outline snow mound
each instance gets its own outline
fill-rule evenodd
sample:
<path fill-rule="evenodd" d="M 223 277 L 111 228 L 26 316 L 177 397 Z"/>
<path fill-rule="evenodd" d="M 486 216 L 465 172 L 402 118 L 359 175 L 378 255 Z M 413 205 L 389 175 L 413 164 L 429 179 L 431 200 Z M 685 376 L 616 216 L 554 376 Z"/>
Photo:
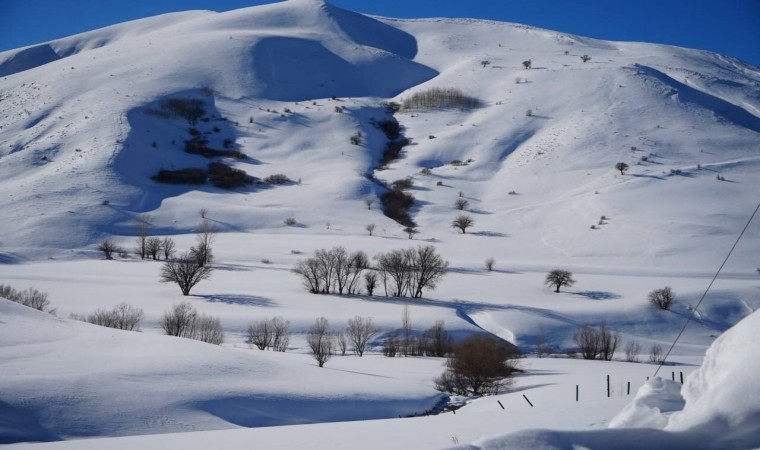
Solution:
<path fill-rule="evenodd" d="M 59 440 L 78 437 L 115 436 L 311 423 L 390 418 L 422 412 L 433 407 L 442 397 L 428 382 L 412 383 L 389 375 L 385 367 L 362 372 L 338 369 L 339 365 L 320 370 L 308 355 L 256 351 L 245 348 L 221 347 L 181 338 L 111 329 L 59 318 L 0 298 L 0 361 L 4 362 L 0 376 L 0 443 Z"/>
<path fill-rule="evenodd" d="M 565 449 L 576 448 L 599 449 L 628 449 L 637 448 L 660 449 L 684 448 L 697 449 L 751 449 L 760 447 L 760 376 L 760 350 L 755 344 L 760 337 L 760 312 L 755 312 L 724 333 L 709 347 L 702 367 L 688 377 L 679 395 L 673 382 L 654 379 L 640 389 L 634 401 L 629 405 L 612 421 L 608 430 L 570 432 L 543 430 L 530 430 L 484 440 L 462 448 L 487 450 L 506 449 Z M 686 400 L 682 411 L 674 412 L 669 418 L 662 414 L 680 409 L 681 397 Z"/>

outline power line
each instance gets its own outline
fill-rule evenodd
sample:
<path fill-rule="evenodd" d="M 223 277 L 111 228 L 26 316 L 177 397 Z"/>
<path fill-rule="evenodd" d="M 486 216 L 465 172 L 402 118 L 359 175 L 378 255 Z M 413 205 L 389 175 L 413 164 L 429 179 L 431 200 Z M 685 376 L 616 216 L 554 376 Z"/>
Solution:
<path fill-rule="evenodd" d="M 699 307 L 719 275 L 747 229 L 760 208 L 760 204 L 759 202 L 751 216 L 720 266 L 698 302 L 694 308 L 691 314 L 689 314 L 686 321 L 678 334 L 665 355 L 661 363 L 653 374 L 653 377 L 657 376 L 659 371 L 665 363 L 679 339 L 682 335 Z"/>

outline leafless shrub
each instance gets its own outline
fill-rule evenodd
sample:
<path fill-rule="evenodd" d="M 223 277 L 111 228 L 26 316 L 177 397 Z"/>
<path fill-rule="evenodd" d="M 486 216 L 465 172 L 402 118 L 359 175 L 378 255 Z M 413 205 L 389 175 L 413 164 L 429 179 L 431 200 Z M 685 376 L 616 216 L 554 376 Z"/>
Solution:
<path fill-rule="evenodd" d="M 623 162 L 618 162 L 617 164 L 616 162 L 615 169 L 619 171 L 620 171 L 621 175 L 625 175 L 623 174 L 629 169 L 629 165 L 627 163 Z"/>
<path fill-rule="evenodd" d="M 532 66 L 532 60 L 529 59 L 522 62 L 522 66 L 523 65 L 525 69 L 530 69 Z"/>
<path fill-rule="evenodd" d="M 220 188 L 229 190 L 247 186 L 254 183 L 255 179 L 242 170 L 233 168 L 225 164 L 217 162 L 209 164 L 209 181 L 215 186 Z"/>
<path fill-rule="evenodd" d="M 370 237 L 371 236 L 372 236 L 375 228 L 375 224 L 369 224 L 364 228 L 368 231 Z"/>
<path fill-rule="evenodd" d="M 353 347 L 354 353 L 360 357 L 362 357 L 367 345 L 371 340 L 380 330 L 372 323 L 372 319 L 369 317 L 364 318 L 356 315 L 353 319 L 349 319 L 346 331 L 349 340 Z"/>
<path fill-rule="evenodd" d="M 362 142 L 363 135 L 360 131 L 355 134 L 351 136 L 350 136 L 349 140 L 352 145 L 360 145 Z"/>
<path fill-rule="evenodd" d="M 19 291 L 10 286 L 4 285 L 0 285 L 0 297 L 40 311 L 47 312 L 51 314 L 55 314 L 56 310 L 50 308 L 50 302 L 48 299 L 48 294 L 40 291 L 34 288 L 29 288 L 23 291 Z"/>
<path fill-rule="evenodd" d="M 574 334 L 573 339 L 580 349 L 584 359 L 600 359 L 610 361 L 614 355 L 620 339 L 619 334 L 610 331 L 606 323 L 602 323 L 597 329 L 588 325 L 582 327 Z"/>
<path fill-rule="evenodd" d="M 408 238 L 409 239 L 413 239 L 414 235 L 418 234 L 420 232 L 414 227 L 406 227 L 402 230 L 407 234 Z"/>
<path fill-rule="evenodd" d="M 460 395 L 477 396 L 496 394 L 506 391 L 512 383 L 514 374 L 518 371 L 515 364 L 515 360 L 519 355 L 519 351 L 513 346 L 493 338 L 481 335 L 472 335 L 454 346 L 453 352 L 446 362 L 447 370 L 435 380 L 436 389 Z"/>
<path fill-rule="evenodd" d="M 296 219 L 292 217 L 289 217 L 284 220 L 284 224 L 288 226 L 295 226 L 297 223 Z"/>
<path fill-rule="evenodd" d="M 248 342 L 256 346 L 260 350 L 265 350 L 271 346 L 273 331 L 271 328 L 269 319 L 262 319 L 260 320 L 252 321 L 249 325 L 247 331 Z"/>
<path fill-rule="evenodd" d="M 189 302 L 181 302 L 165 313 L 160 323 L 163 331 L 167 335 L 187 338 L 217 345 L 220 345 L 224 340 L 224 334 L 219 319 L 205 314 L 199 314 Z"/>
<path fill-rule="evenodd" d="M 580 57 L 583 63 L 585 63 L 592 59 L 591 58 L 589 55 L 585 54 L 583 55 L 580 56 Z"/>
<path fill-rule="evenodd" d="M 664 356 L 663 351 L 661 346 L 657 344 L 653 344 L 650 349 L 649 358 L 650 363 L 660 365 L 664 364 Z"/>
<path fill-rule="evenodd" d="M 264 182 L 275 185 L 280 185 L 288 183 L 291 180 L 284 174 L 274 174 L 267 176 L 264 180 Z"/>
<path fill-rule="evenodd" d="M 364 203 L 367 207 L 367 208 L 369 211 L 374 203 L 375 203 L 376 199 L 373 197 L 368 197 L 364 199 Z"/>
<path fill-rule="evenodd" d="M 462 211 L 468 209 L 469 205 L 469 202 L 465 199 L 460 197 L 456 199 L 455 204 L 455 208 Z"/>
<path fill-rule="evenodd" d="M 495 262 L 494 258 L 487 258 L 485 261 L 485 266 L 486 270 L 490 272 L 491 271 L 493 270 L 495 263 Z"/>
<path fill-rule="evenodd" d="M 126 303 L 122 303 L 109 310 L 103 310 L 99 309 L 89 315 L 82 317 L 72 317 L 84 321 L 97 325 L 112 328 L 130 331 L 139 331 L 139 325 L 144 316 L 143 310 L 135 307 Z"/>
<path fill-rule="evenodd" d="M 346 292 L 350 294 L 355 293 L 360 289 L 358 284 L 361 279 L 362 272 L 369 267 L 369 259 L 364 251 L 357 251 L 349 254 L 344 248 L 339 246 L 330 250 L 320 249 L 315 252 L 313 257 L 298 262 L 293 272 L 301 276 L 305 287 L 311 293 L 335 293 L 342 294 Z"/>
<path fill-rule="evenodd" d="M 206 113 L 203 105 L 203 101 L 198 99 L 173 98 L 171 99 L 165 99 L 160 102 L 158 106 L 158 110 L 152 109 L 146 110 L 147 113 L 161 117 L 178 117 L 183 118 L 188 121 L 191 125 L 195 125 L 201 117 Z"/>
<path fill-rule="evenodd" d="M 118 245 L 113 241 L 108 239 L 104 239 L 98 246 L 98 250 L 102 252 L 104 256 L 107 260 L 112 260 L 114 253 L 118 253 L 119 249 Z"/>
<path fill-rule="evenodd" d="M 625 347 L 625 360 L 628 362 L 640 362 L 639 356 L 641 352 L 642 348 L 641 344 L 636 340 L 628 341 Z"/>
<path fill-rule="evenodd" d="M 320 317 L 315 320 L 315 323 L 311 326 L 307 335 L 307 342 L 312 355 L 317 362 L 319 367 L 323 367 L 326 362 L 330 359 L 333 354 L 334 346 L 334 335 L 330 332 L 328 320 L 324 317 Z"/>
<path fill-rule="evenodd" d="M 433 88 L 413 94 L 410 98 L 403 100 L 402 105 L 405 110 L 430 109 L 474 109 L 482 106 L 482 102 L 478 99 L 467 95 L 461 90 L 454 88 Z"/>
<path fill-rule="evenodd" d="M 285 352 L 288 347 L 290 339 L 289 330 L 290 323 L 281 317 L 274 317 L 270 322 L 270 327 L 272 331 L 272 347 L 275 352 Z"/>
<path fill-rule="evenodd" d="M 669 286 L 651 291 L 648 295 L 648 300 L 651 305 L 663 310 L 669 310 L 675 298 L 675 294 Z"/>

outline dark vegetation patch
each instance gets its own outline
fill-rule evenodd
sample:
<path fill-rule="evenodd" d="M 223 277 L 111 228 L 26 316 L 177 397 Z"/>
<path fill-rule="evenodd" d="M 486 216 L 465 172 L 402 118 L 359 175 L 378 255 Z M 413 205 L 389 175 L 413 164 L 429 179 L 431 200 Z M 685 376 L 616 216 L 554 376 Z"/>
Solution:
<path fill-rule="evenodd" d="M 411 97 L 403 101 L 402 105 L 404 110 L 427 109 L 474 109 L 482 106 L 482 101 L 474 97 L 468 96 L 458 89 L 452 88 L 434 88 L 413 94 Z"/>
<path fill-rule="evenodd" d="M 196 136 L 185 142 L 185 152 L 191 154 L 199 155 L 207 158 L 226 157 L 238 159 L 243 159 L 248 158 L 246 154 L 238 150 L 222 150 L 214 149 L 208 146 L 208 140 L 201 136 Z"/>
<path fill-rule="evenodd" d="M 198 99 L 178 98 L 165 99 L 160 101 L 157 109 L 151 108 L 146 111 L 149 114 L 165 118 L 174 118 L 178 117 L 183 118 L 193 125 L 197 123 L 199 119 L 205 115 L 205 111 L 202 100 Z"/>
<path fill-rule="evenodd" d="M 416 225 L 409 213 L 409 209 L 414 205 L 415 199 L 412 195 L 400 189 L 390 189 L 381 195 L 380 199 L 384 208 L 384 214 L 388 217 L 394 220 L 400 224 L 407 227 L 415 227 Z"/>
<path fill-rule="evenodd" d="M 255 178 L 249 175 L 243 170 L 233 168 L 222 163 L 214 162 L 209 165 L 209 180 L 214 186 L 225 189 L 233 189 L 250 185 L 256 181 Z"/>
<path fill-rule="evenodd" d="M 186 169 L 174 170 L 159 170 L 158 174 L 152 177 L 153 180 L 160 183 L 171 184 L 186 184 L 201 185 L 206 183 L 207 176 L 207 172 L 205 169 L 197 168 L 184 168 Z"/>

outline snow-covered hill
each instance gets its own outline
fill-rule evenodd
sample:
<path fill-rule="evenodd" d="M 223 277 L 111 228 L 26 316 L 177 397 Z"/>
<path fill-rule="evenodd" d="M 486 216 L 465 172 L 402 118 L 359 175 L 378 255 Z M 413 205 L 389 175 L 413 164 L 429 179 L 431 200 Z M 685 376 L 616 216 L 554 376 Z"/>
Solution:
<path fill-rule="evenodd" d="M 572 335 L 581 325 L 606 322 L 625 341 L 643 342 L 643 360 L 651 344 L 669 346 L 688 315 L 696 317 L 671 355 L 676 364 L 699 364 L 706 348 L 717 336 L 757 308 L 758 222 L 752 222 L 699 311 L 693 308 L 760 199 L 760 68 L 714 53 L 652 44 L 602 41 L 515 24 L 459 19 L 404 20 L 363 16 L 317 0 L 288 1 L 222 13 L 196 10 L 135 21 L 0 54 L 0 284 L 47 291 L 61 318 L 127 302 L 145 310 L 144 334 L 122 333 L 24 311 L 0 302 L 0 364 L 0 406 L 0 420 L 15 420 L 0 433 L 7 440 L 102 436 L 387 417 L 422 412 L 439 400 L 431 385 L 443 362 L 437 359 L 335 358 L 336 374 L 324 375 L 305 355 L 303 336 L 315 317 L 326 316 L 336 327 L 355 315 L 371 316 L 383 331 L 372 344 L 372 354 L 398 325 L 405 300 L 380 296 L 314 296 L 304 291 L 290 268 L 317 249 L 340 245 L 372 255 L 424 242 L 433 245 L 451 265 L 439 288 L 409 303 L 417 334 L 441 319 L 456 336 L 483 331 L 511 341 L 528 353 L 542 340 L 559 351 L 573 346 Z M 128 250 L 134 247 L 136 217 L 150 214 L 152 235 L 174 237 L 180 251 L 193 245 L 201 208 L 216 228 L 214 277 L 196 287 L 190 300 L 198 310 L 221 318 L 229 341 L 222 349 L 157 336 L 160 314 L 183 298 L 175 287 L 158 283 L 160 264 L 127 258 L 102 262 L 96 244 L 109 237 Z M 430 435 L 452 429 L 463 444 L 480 436 L 536 426 L 578 429 L 603 426 L 626 401 L 597 398 L 569 422 L 537 410 L 504 430 L 484 399 L 423 429 Z M 653 367 L 616 362 L 602 369 L 594 362 L 529 358 L 529 370 L 517 388 L 547 402 L 611 370 L 619 380 L 642 384 Z M 203 169 L 216 160 L 260 178 L 282 173 L 291 180 L 283 184 L 260 183 L 234 190 L 202 185 L 161 184 L 152 179 L 160 170 Z M 242 337 L 249 320 L 280 315 L 292 323 L 294 346 L 286 355 L 252 352 Z M 415 202 L 410 212 L 419 232 L 411 242 L 399 224 L 384 215 L 379 198 L 394 181 L 409 178 Z M 474 109 L 388 109 L 432 88 L 457 89 L 480 102 Z M 407 143 L 398 158 L 379 168 L 389 138 L 377 125 L 383 121 L 397 122 Z M 542 285 L 547 270 L 570 269 L 579 283 L 557 295 Z M 647 292 L 668 285 L 678 294 L 673 311 L 659 312 L 646 305 Z M 185 141 L 194 139 L 229 155 L 210 158 L 185 152 Z M 249 405 L 251 399 L 283 402 L 272 417 Z M 465 235 L 450 227 L 452 219 L 464 212 L 475 220 Z M 182 117 L 169 103 L 201 106 L 199 117 Z M 401 442 L 418 426 L 393 422 Z M 294 414 L 292 407 L 318 404 L 318 415 Z M 434 448 L 454 442 L 440 434 L 423 445 Z M 525 403 L 516 392 L 500 399 L 514 408 Z M 352 425 L 357 434 L 391 425 Z M 144 364 L 112 357 L 118 353 L 146 358 Z M 219 379 L 218 385 L 196 386 L 198 376 Z M 483 270 L 487 257 L 496 260 L 496 271 Z M 140 388 L 148 393 L 135 397 L 119 394 Z M 630 166 L 624 174 L 614 169 L 619 161 Z M 467 200 L 465 212 L 455 208 L 456 200 Z M 543 383 L 544 370 L 557 379 Z"/>

